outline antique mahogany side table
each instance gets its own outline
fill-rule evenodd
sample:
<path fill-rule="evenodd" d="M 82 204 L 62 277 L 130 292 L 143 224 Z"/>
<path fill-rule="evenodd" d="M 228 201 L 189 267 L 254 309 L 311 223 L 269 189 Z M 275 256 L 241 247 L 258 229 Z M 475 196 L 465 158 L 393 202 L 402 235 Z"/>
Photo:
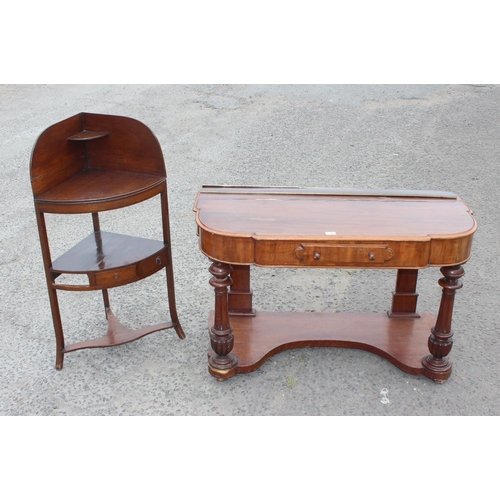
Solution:
<path fill-rule="evenodd" d="M 172 265 L 165 164 L 160 144 L 150 129 L 139 121 L 126 117 L 87 113 L 81 113 L 48 127 L 38 138 L 32 151 L 30 174 L 44 266 L 56 339 L 56 369 L 62 369 L 64 354 L 81 349 L 114 346 L 130 342 L 156 331 L 173 328 L 181 339 L 186 337 L 177 318 Z M 108 289 L 129 284 L 147 277 L 165 268 L 166 275 L 170 321 L 134 330 L 128 328 L 120 323 L 110 308 Z M 66 345 L 57 295 L 58 290 L 73 291 L 101 290 L 108 325 L 106 334 L 102 337 Z M 99 212 L 119 209 L 142 202 L 156 196 L 160 197 L 162 221 L 162 240 L 154 240 L 104 231 L 100 227 Z M 45 213 L 58 214 L 92 214 L 92 233 L 63 254 L 52 260 L 45 218 Z M 85 278 L 78 285 L 71 282 L 70 275 L 80 275 Z"/>
<path fill-rule="evenodd" d="M 450 377 L 452 366 L 448 356 L 452 347 L 452 314 L 455 291 L 462 287 L 463 265 L 470 257 L 473 237 L 477 225 L 471 211 L 463 201 L 453 193 L 429 191 L 357 190 L 212 186 L 204 186 L 196 197 L 195 208 L 200 250 L 212 261 L 210 283 L 215 289 L 215 308 L 208 317 L 211 346 L 208 352 L 208 370 L 217 380 L 223 381 L 237 374 L 254 371 L 273 355 L 287 349 L 312 346 L 348 347 L 366 350 L 383 357 L 405 372 L 425 376 L 441 384 Z M 391 310 L 383 313 L 316 313 L 255 311 L 252 307 L 252 291 L 250 287 L 250 265 L 273 267 L 397 269 L 397 276 Z M 416 309 L 417 297 L 416 289 L 418 270 L 430 266 L 439 266 L 444 277 L 439 280 L 442 296 L 437 317 L 427 313 L 419 314 Z"/>

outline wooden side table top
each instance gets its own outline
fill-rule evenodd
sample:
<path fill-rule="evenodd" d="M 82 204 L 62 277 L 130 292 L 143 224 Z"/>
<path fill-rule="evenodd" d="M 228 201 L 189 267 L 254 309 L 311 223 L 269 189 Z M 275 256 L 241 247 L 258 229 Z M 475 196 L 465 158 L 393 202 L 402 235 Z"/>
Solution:
<path fill-rule="evenodd" d="M 204 186 L 197 196 L 194 208 L 199 232 L 200 248 L 210 259 L 233 264 L 251 264 L 275 267 L 331 267 L 422 268 L 430 266 L 448 266 L 464 263 L 470 258 L 473 235 L 477 227 L 472 211 L 457 195 L 448 192 L 426 191 L 364 190 L 212 186 Z"/>

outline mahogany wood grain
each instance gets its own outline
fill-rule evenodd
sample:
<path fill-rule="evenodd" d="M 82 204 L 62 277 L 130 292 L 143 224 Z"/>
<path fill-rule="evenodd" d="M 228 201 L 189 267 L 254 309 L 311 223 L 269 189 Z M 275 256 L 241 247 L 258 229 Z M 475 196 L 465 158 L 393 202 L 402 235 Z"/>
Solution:
<path fill-rule="evenodd" d="M 115 287 L 130 283 L 147 277 L 164 268 L 168 263 L 167 247 L 163 242 L 159 241 L 107 232 L 98 231 L 93 233 L 85 238 L 54 261 L 51 267 L 55 288 L 62 290 L 68 290 L 81 291 Z M 55 280 L 60 276 L 68 274 L 84 274 L 88 276 L 89 283 L 85 285 L 74 285 L 62 283 Z"/>
<path fill-rule="evenodd" d="M 439 311 L 435 326 L 431 330 L 431 335 L 428 342 L 430 354 L 423 359 L 423 365 L 425 369 L 424 374 L 438 382 L 444 382 L 451 374 L 452 364 L 448 357 L 453 345 L 453 333 L 451 327 L 455 292 L 463 286 L 460 278 L 465 274 L 462 266 L 459 265 L 440 269 L 445 278 L 440 279 L 439 283 L 443 288 Z"/>
<path fill-rule="evenodd" d="M 396 289 L 393 295 L 392 307 L 389 313 L 389 317 L 402 316 L 409 316 L 416 317 L 420 316 L 416 312 L 418 294 L 416 290 L 418 274 L 418 269 L 399 269 L 397 273 L 396 285 Z"/>
<path fill-rule="evenodd" d="M 54 261 L 52 266 L 53 272 L 66 273 L 86 273 L 92 271 L 104 271 L 111 270 L 138 262 L 162 250 L 166 244 L 161 241 L 102 231 L 92 233 Z"/>
<path fill-rule="evenodd" d="M 172 327 L 180 338 L 185 338 L 176 310 L 171 249 L 165 163 L 159 142 L 150 129 L 139 121 L 126 117 L 86 113 L 81 113 L 48 127 L 37 139 L 31 155 L 30 170 L 35 208 L 56 340 L 56 369 L 62 369 L 64 354 L 78 349 L 118 345 L 133 341 L 155 331 Z M 165 267 L 166 272 L 169 312 L 172 321 L 131 331 L 122 325 L 110 310 L 108 289 L 128 284 L 150 276 Z M 74 291 L 101 290 L 108 323 L 108 331 L 104 337 L 66 346 L 57 295 L 58 290 Z M 159 241 L 100 231 L 99 212 L 117 209 L 142 202 L 156 196 L 160 197 L 162 218 L 163 241 Z M 66 214 L 91 213 L 94 232 L 53 261 L 45 221 L 45 213 Z M 78 284 L 64 283 L 62 277 L 73 274 L 87 275 L 88 283 Z"/>
<path fill-rule="evenodd" d="M 338 194 L 337 190 L 320 190 L 315 194 L 309 189 L 288 189 L 283 192 L 276 189 L 260 190 L 256 193 L 239 193 L 237 189 L 230 190 L 207 188 L 199 191 L 194 208 L 199 229 L 201 250 L 212 259 L 235 264 L 251 264 L 274 267 L 352 267 L 359 262 L 361 250 L 365 250 L 362 264 L 367 267 L 401 268 L 419 268 L 450 265 L 467 261 L 470 256 L 473 235 L 476 229 L 476 223 L 471 211 L 458 196 L 423 191 L 417 194 L 403 196 L 400 192 L 386 191 L 380 196 L 367 191 Z M 372 261 L 369 256 L 372 252 L 376 256 Z M 314 260 L 315 251 L 320 257 Z"/>
<path fill-rule="evenodd" d="M 115 170 L 121 173 L 125 171 L 161 176 L 166 176 L 163 154 L 158 140 L 148 127 L 139 121 L 128 117 L 126 120 L 119 116 L 84 113 L 84 127 L 88 130 L 108 131 L 108 135 L 102 139 L 91 141 L 86 143 L 89 168 Z"/>
<path fill-rule="evenodd" d="M 209 370 L 212 375 L 219 380 L 222 380 L 228 376 L 234 375 L 234 369 L 238 361 L 231 352 L 234 345 L 234 338 L 229 320 L 228 299 L 228 287 L 233 283 L 229 275 L 232 269 L 230 265 L 223 263 L 218 263 L 214 262 L 210 268 L 210 272 L 213 276 L 210 280 L 210 285 L 214 286 L 215 296 L 215 317 L 213 325 L 210 329 L 211 340 L 211 344 L 214 354 L 209 360 Z"/>
<path fill-rule="evenodd" d="M 234 347 L 232 352 L 238 360 L 234 373 L 248 373 L 257 369 L 271 357 L 280 352 L 291 349 L 309 347 L 340 347 L 361 349 L 378 355 L 386 359 L 403 371 L 415 375 L 423 374 L 422 358 L 429 353 L 427 346 L 429 332 L 436 320 L 432 314 L 425 313 L 419 318 L 411 319 L 405 318 L 389 319 L 385 313 L 322 313 L 300 312 L 276 312 L 258 311 L 254 317 L 235 316 L 230 318 L 234 333 Z M 215 311 L 211 311 L 209 318 L 209 325 L 213 324 Z M 208 353 L 209 359 L 214 353 L 210 349 Z"/>
<path fill-rule="evenodd" d="M 78 172 L 38 196 L 36 201 L 41 209 L 47 213 L 90 213 L 94 211 L 103 211 L 119 208 L 144 201 L 160 193 L 165 182 L 165 177 L 148 175 L 125 171 L 120 173 L 120 183 L 116 182 L 117 171 L 93 169 L 86 169 Z"/>
<path fill-rule="evenodd" d="M 219 381 L 254 370 L 276 353 L 287 349 L 311 346 L 349 347 L 367 350 L 385 358 L 406 372 L 425 376 L 437 382 L 444 382 L 451 375 L 451 363 L 448 358 L 452 345 L 451 323 L 454 292 L 461 287 L 462 266 L 471 256 L 472 241 L 477 224 L 469 207 L 454 193 L 429 191 L 343 190 L 333 189 L 206 186 L 198 194 L 195 204 L 200 250 L 212 261 L 210 282 L 215 289 L 216 307 L 209 319 L 211 342 L 208 358 L 209 372 Z M 272 267 L 397 268 L 397 281 L 389 313 L 359 314 L 274 313 L 254 311 L 251 307 L 250 268 L 251 264 Z M 416 312 L 418 269 L 439 265 L 444 276 L 439 283 L 444 288 L 437 318 L 425 313 L 421 315 Z"/>
<path fill-rule="evenodd" d="M 233 265 L 231 273 L 232 284 L 230 286 L 228 298 L 229 315 L 255 315 L 255 311 L 252 306 L 253 293 L 250 284 L 250 266 L 243 266 Z"/>

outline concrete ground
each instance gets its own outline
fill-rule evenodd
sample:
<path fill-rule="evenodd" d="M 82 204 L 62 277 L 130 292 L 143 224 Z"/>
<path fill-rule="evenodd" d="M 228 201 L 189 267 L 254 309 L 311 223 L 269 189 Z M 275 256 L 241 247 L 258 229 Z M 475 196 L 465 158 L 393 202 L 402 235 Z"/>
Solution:
<path fill-rule="evenodd" d="M 0 278 L 0 414 L 5 416 L 112 415 L 496 415 L 500 413 L 498 320 L 499 316 L 497 279 L 500 216 L 498 162 L 500 155 L 500 86 L 487 85 L 394 85 L 390 86 L 308 85 L 6 85 L 0 86 Z M 464 288 L 457 293 L 453 326 L 455 343 L 451 355 L 455 367 L 450 379 L 440 386 L 423 377 L 410 376 L 374 354 L 350 349 L 314 348 L 287 351 L 272 358 L 257 371 L 218 383 L 207 373 L 207 314 L 213 303 L 213 290 L 209 285 L 208 260 L 198 251 L 193 205 L 197 190 L 204 184 L 236 184 L 441 190 L 457 192 L 473 209 L 479 225 L 470 262 L 465 265 Z M 33 206 L 29 174 L 30 152 L 39 134 L 49 125 L 82 111 L 122 115 L 138 119 L 150 127 L 161 142 L 168 169 L 173 255 L 178 314 L 187 337 L 181 341 L 172 330 L 155 333 L 131 344 L 108 349 L 83 350 L 66 355 L 63 371 L 55 371 L 55 342 Z M 258 310 L 383 311 L 390 306 L 395 271 L 255 269 L 251 272 L 255 306 Z M 127 326 L 138 327 L 168 318 L 163 272 L 148 279 L 110 292 L 114 312 Z M 99 292 L 60 293 L 62 314 L 68 343 L 100 335 L 106 327 Z M 159 236 L 159 204 L 154 199 L 142 205 L 104 214 L 102 228 L 151 237 Z M 91 230 L 90 216 L 48 217 L 56 254 Z M 419 279 L 419 310 L 437 312 L 440 294 L 438 268 L 421 271 Z M 387 388 L 386 400 L 380 392 Z"/>

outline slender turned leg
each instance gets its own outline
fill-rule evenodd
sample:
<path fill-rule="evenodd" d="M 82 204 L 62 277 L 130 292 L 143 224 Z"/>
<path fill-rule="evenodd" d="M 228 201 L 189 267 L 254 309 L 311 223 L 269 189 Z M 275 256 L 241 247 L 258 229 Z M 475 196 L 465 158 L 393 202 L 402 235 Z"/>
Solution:
<path fill-rule="evenodd" d="M 246 265 L 233 265 L 231 275 L 232 283 L 228 295 L 228 299 L 229 315 L 255 316 L 255 311 L 252 307 L 252 291 L 250 287 L 250 266 Z"/>
<path fill-rule="evenodd" d="M 208 368 L 211 375 L 215 377 L 218 381 L 223 381 L 235 375 L 235 370 L 238 360 L 231 352 L 234 344 L 234 338 L 232 334 L 232 328 L 229 322 L 228 299 L 228 288 L 232 282 L 230 275 L 232 269 L 230 265 L 225 263 L 213 262 L 209 270 L 213 277 L 210 280 L 210 285 L 214 287 L 215 293 L 215 306 L 214 325 L 210 328 L 211 346 L 215 354 L 209 357 L 208 364 Z"/>
<path fill-rule="evenodd" d="M 441 271 L 444 277 L 439 280 L 439 284 L 443 287 L 439 311 L 436 321 L 436 325 L 431 329 L 431 334 L 428 342 L 429 350 L 431 354 L 422 359 L 422 363 L 424 367 L 424 375 L 438 383 L 442 383 L 450 377 L 452 369 L 452 365 L 447 357 L 451 350 L 453 342 L 452 339 L 453 333 L 451 330 L 452 316 L 455 292 L 463 286 L 460 279 L 464 274 L 463 266 L 442 267 Z"/>
<path fill-rule="evenodd" d="M 416 308 L 418 296 L 416 292 L 416 287 L 418 275 L 418 270 L 410 269 L 400 269 L 397 274 L 396 287 L 395 291 L 393 293 L 393 298 L 391 311 L 388 312 L 389 317 L 402 317 L 417 318 L 421 316 L 416 313 Z"/>

